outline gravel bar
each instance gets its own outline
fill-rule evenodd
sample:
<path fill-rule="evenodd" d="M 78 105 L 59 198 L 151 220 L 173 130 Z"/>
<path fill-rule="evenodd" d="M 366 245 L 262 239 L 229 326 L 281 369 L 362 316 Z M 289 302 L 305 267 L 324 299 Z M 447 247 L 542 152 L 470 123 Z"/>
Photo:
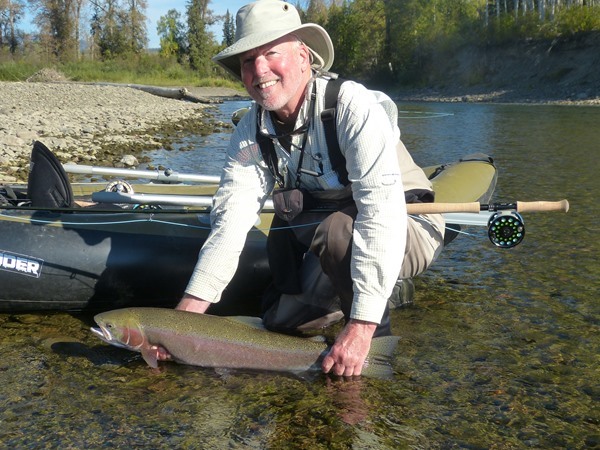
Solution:
<path fill-rule="evenodd" d="M 24 181 L 29 165 L 29 159 L 33 141 L 39 140 L 52 149 L 63 163 L 70 162 L 85 164 L 94 164 L 98 161 L 106 161 L 107 148 L 122 148 L 121 154 L 141 141 L 149 148 L 161 146 L 157 138 L 162 128 L 179 123 L 205 120 L 209 115 L 204 104 L 165 98 L 127 87 L 66 83 L 0 82 L 0 182 Z"/>

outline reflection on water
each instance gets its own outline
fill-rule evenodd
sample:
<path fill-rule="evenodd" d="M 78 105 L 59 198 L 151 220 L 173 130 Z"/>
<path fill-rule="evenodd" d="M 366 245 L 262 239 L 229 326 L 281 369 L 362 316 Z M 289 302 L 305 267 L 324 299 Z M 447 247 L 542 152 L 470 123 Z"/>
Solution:
<path fill-rule="evenodd" d="M 7 448 L 119 448 L 135 446 L 185 448 L 348 448 L 365 449 L 430 448 L 589 448 L 600 446 L 598 403 L 598 290 L 600 275 L 596 194 L 600 185 L 596 171 L 599 136 L 600 108 L 449 104 L 403 104 L 401 118 L 402 136 L 418 163 L 425 165 L 451 161 L 467 153 L 483 152 L 495 157 L 500 173 L 495 199 L 503 201 L 570 198 L 571 212 L 525 214 L 527 233 L 523 244 L 511 250 L 497 249 L 488 241 L 484 229 L 474 228 L 451 244 L 431 271 L 416 280 L 417 294 L 415 306 L 392 312 L 393 330 L 401 338 L 394 365 L 396 374 L 393 381 L 366 380 L 342 382 L 318 376 L 309 379 L 268 373 L 226 373 L 169 364 L 154 372 L 137 355 L 101 344 L 89 331 L 91 317 L 56 314 L 0 314 L 0 442 Z M 217 174 L 216 160 L 224 156 L 228 136 L 224 133 L 207 137 L 189 137 L 199 148 L 154 154 L 157 161 L 177 170 Z M 240 105 L 225 104 L 224 118 Z"/>

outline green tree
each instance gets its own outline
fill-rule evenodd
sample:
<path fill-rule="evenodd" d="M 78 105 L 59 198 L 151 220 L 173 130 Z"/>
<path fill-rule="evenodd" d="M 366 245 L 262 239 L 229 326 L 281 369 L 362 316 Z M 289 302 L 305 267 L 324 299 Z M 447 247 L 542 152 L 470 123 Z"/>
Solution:
<path fill-rule="evenodd" d="M 328 26 L 327 25 L 328 15 L 328 9 L 325 4 L 324 0 L 309 0 L 307 9 L 305 15 L 304 13 L 303 22 L 310 22 L 319 24 L 324 27 Z"/>
<path fill-rule="evenodd" d="M 127 39 L 125 33 L 123 24 L 124 12 L 116 0 L 105 0 L 103 5 L 98 4 L 97 19 L 97 42 L 102 58 L 110 58 L 126 52 L 127 46 Z"/>
<path fill-rule="evenodd" d="M 168 57 L 175 56 L 179 59 L 185 51 L 185 31 L 183 23 L 181 21 L 181 15 L 176 9 L 170 9 L 165 16 L 160 17 L 157 26 L 157 32 L 160 37 L 160 55 Z"/>
<path fill-rule="evenodd" d="M 135 53 L 139 53 L 146 48 L 148 40 L 147 37 L 145 12 L 147 8 L 147 4 L 146 0 L 127 0 L 127 8 L 126 15 L 127 19 L 124 25 L 128 37 L 129 45 L 128 43 L 129 50 Z"/>
<path fill-rule="evenodd" d="M 385 13 L 388 18 L 388 30 L 386 34 L 388 38 L 386 53 L 392 79 L 410 82 L 415 82 L 420 79 L 423 72 L 430 61 L 433 49 L 438 45 L 443 48 L 447 46 L 452 38 L 461 35 L 457 32 L 463 25 L 459 26 L 459 19 L 466 10 L 465 5 L 471 0 L 387 0 Z"/>
<path fill-rule="evenodd" d="M 10 53 L 15 54 L 19 45 L 19 35 L 21 34 L 17 27 L 18 22 L 22 19 L 25 5 L 22 0 L 0 0 L 0 49 L 5 48 L 9 49 Z"/>
<path fill-rule="evenodd" d="M 225 15 L 223 26 L 223 39 L 222 44 L 227 47 L 233 44 L 235 40 L 235 21 L 234 17 L 230 13 L 228 8 Z"/>
<path fill-rule="evenodd" d="M 39 41 L 48 53 L 63 61 L 68 61 L 74 59 L 78 53 L 78 44 L 76 40 L 76 33 L 77 21 L 75 17 L 76 3 L 74 0 L 32 0 L 30 3 L 35 16 L 34 21 L 38 27 L 39 33 Z"/>
<path fill-rule="evenodd" d="M 117 0 L 103 0 L 102 3 L 98 2 L 94 3 L 94 14 L 91 24 L 91 34 L 103 58 L 110 58 L 133 53 L 138 54 L 147 46 L 146 20 L 145 13 L 147 5 L 145 0 L 125 0 L 125 3 L 121 3 Z"/>
<path fill-rule="evenodd" d="M 214 23 L 215 19 L 213 18 L 212 11 L 208 9 L 209 0 L 190 0 L 187 6 L 187 11 L 188 31 L 187 35 L 188 45 L 188 54 L 191 68 L 199 72 L 200 76 L 209 76 L 211 73 L 211 57 L 214 52 L 215 45 L 213 35 L 208 31 L 208 27 Z"/>
<path fill-rule="evenodd" d="M 327 27 L 333 41 L 336 54 L 333 70 L 347 77 L 352 77 L 359 80 L 366 80 L 379 70 L 379 66 L 384 63 L 382 59 L 385 40 L 386 27 L 383 0 L 356 0 L 345 3 L 340 7 L 332 5 L 329 10 Z"/>

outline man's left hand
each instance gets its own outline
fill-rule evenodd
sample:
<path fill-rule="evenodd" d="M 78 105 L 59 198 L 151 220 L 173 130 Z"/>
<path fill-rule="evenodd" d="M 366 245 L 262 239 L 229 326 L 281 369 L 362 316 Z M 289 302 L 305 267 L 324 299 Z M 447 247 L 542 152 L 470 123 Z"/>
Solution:
<path fill-rule="evenodd" d="M 375 323 L 351 319 L 340 333 L 331 349 L 322 361 L 322 369 L 325 374 L 331 372 L 338 376 L 357 376 L 361 375 L 362 369 L 370 348 L 372 337 L 378 324 Z"/>

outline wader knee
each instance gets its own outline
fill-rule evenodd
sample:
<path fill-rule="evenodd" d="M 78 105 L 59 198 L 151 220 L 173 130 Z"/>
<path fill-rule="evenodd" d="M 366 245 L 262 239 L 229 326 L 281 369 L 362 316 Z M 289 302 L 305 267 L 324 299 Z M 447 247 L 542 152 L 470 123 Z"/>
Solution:
<path fill-rule="evenodd" d="M 353 227 L 357 212 L 356 206 L 352 205 L 342 210 L 334 213 L 327 217 L 317 228 L 310 250 L 319 257 L 324 273 L 328 275 L 340 298 L 341 308 L 346 321 L 349 321 L 353 298 L 353 283 L 350 270 Z M 374 337 L 391 335 L 389 311 L 389 306 L 386 305 L 382 318 L 375 332 Z"/>
<path fill-rule="evenodd" d="M 267 240 L 267 252 L 269 264 L 273 280 L 273 285 L 275 289 L 282 293 L 291 294 L 297 294 L 301 293 L 301 285 L 300 272 L 304 254 L 307 250 L 306 246 L 299 242 L 288 222 L 274 216 L 270 231 Z"/>
<path fill-rule="evenodd" d="M 311 246 L 311 251 L 319 258 L 323 271 L 330 279 L 340 298 L 343 310 L 345 304 L 351 306 L 353 299 L 353 285 L 350 268 L 353 226 L 356 215 L 356 207 L 352 206 L 340 211 L 336 212 L 328 216 L 317 228 Z"/>

